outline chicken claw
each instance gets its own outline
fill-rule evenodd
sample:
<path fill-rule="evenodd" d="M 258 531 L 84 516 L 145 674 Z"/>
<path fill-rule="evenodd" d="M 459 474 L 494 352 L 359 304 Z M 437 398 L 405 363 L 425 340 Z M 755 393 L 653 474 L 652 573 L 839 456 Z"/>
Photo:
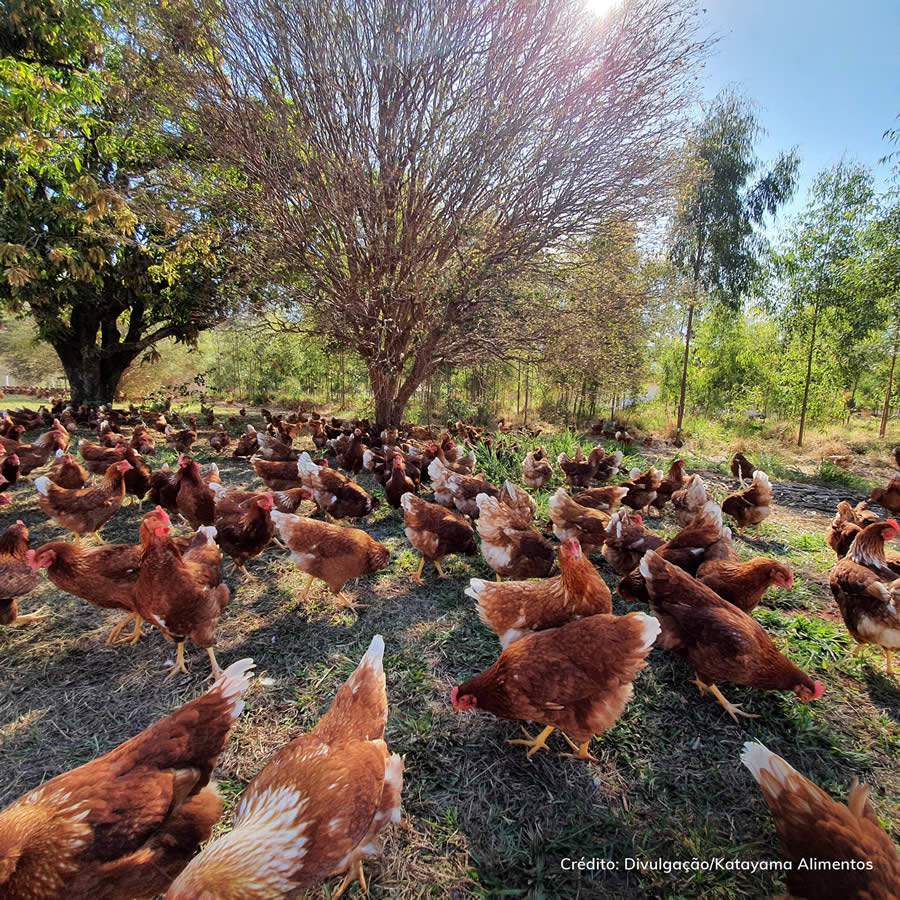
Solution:
<path fill-rule="evenodd" d="M 176 660 L 163 681 L 167 682 L 179 674 L 188 674 L 188 670 L 185 663 L 184 650 L 184 643 L 180 641 L 177 645 L 176 656 Z"/>
<path fill-rule="evenodd" d="M 730 703 L 715 684 L 706 686 L 709 691 L 736 722 L 738 721 L 738 716 L 745 718 L 759 718 L 759 715 L 746 713 L 737 705 Z"/>
<path fill-rule="evenodd" d="M 364 894 L 368 892 L 361 859 L 356 859 L 351 865 L 343 880 L 339 886 L 331 896 L 333 900 L 338 900 L 354 881 L 358 881 L 361 889 Z"/>
<path fill-rule="evenodd" d="M 590 743 L 590 739 L 579 745 L 574 742 L 564 733 L 561 733 L 563 737 L 570 746 L 576 752 L 572 753 L 560 753 L 561 757 L 593 762 L 599 763 L 598 759 L 587 751 Z"/>
<path fill-rule="evenodd" d="M 114 625 L 105 642 L 108 645 L 113 645 L 119 643 L 126 643 L 135 644 L 140 640 L 141 632 L 142 618 L 136 613 L 130 613 L 123 617 Z M 123 639 L 119 640 L 119 636 L 126 626 L 133 621 L 134 629 L 130 635 Z"/>
<path fill-rule="evenodd" d="M 528 740 L 518 739 L 507 740 L 507 743 L 513 745 L 522 745 L 528 747 L 527 756 L 529 759 L 538 751 L 544 749 L 549 749 L 546 744 L 547 739 L 555 729 L 555 726 L 548 725 L 535 737 L 530 736 L 527 730 L 523 726 L 522 730 Z"/>
<path fill-rule="evenodd" d="M 438 573 L 439 578 L 444 579 L 449 577 L 445 572 L 442 567 L 439 560 L 435 558 L 434 563 L 435 568 Z"/>

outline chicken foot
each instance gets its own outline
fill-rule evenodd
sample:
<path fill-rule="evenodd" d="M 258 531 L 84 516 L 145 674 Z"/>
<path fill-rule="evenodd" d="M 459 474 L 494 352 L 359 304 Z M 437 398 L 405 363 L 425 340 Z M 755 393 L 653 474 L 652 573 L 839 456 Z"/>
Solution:
<path fill-rule="evenodd" d="M 590 744 L 590 738 L 579 745 L 572 741 L 563 731 L 562 735 L 564 739 L 575 752 L 573 753 L 562 753 L 559 755 L 565 758 L 569 758 L 598 763 L 600 761 L 587 751 Z"/>
<path fill-rule="evenodd" d="M 548 725 L 536 736 L 532 737 L 523 726 L 522 730 L 527 739 L 516 739 L 508 740 L 507 743 L 513 745 L 522 745 L 528 748 L 526 757 L 530 758 L 538 751 L 544 749 L 550 749 L 545 742 L 555 729 L 555 726 Z"/>
<path fill-rule="evenodd" d="M 339 886 L 331 896 L 333 900 L 338 900 L 354 881 L 358 881 L 363 894 L 367 893 L 368 891 L 361 858 L 357 858 L 351 865 L 347 873 Z"/>
<path fill-rule="evenodd" d="M 45 620 L 50 618 L 50 614 L 44 611 L 45 607 L 43 607 L 36 612 L 24 615 L 19 615 L 10 623 L 10 627 L 17 627 L 22 625 Z"/>
<path fill-rule="evenodd" d="M 691 682 L 696 685 L 702 694 L 711 693 L 720 705 L 729 713 L 737 724 L 738 716 L 746 718 L 759 718 L 759 715 L 747 713 L 740 708 L 739 705 L 733 704 L 726 698 L 715 684 L 706 684 L 698 677 Z"/>
<path fill-rule="evenodd" d="M 143 620 L 139 614 L 132 612 L 123 617 L 114 625 L 107 638 L 105 643 L 108 645 L 119 643 L 123 643 L 136 644 L 141 638 L 141 628 Z M 131 634 L 127 636 L 122 640 L 118 640 L 119 636 L 126 626 L 133 621 L 134 628 Z"/>
<path fill-rule="evenodd" d="M 184 648 L 184 642 L 182 641 L 177 643 L 176 648 L 176 660 L 163 681 L 167 682 L 179 674 L 188 674 L 188 670 L 185 663 Z"/>

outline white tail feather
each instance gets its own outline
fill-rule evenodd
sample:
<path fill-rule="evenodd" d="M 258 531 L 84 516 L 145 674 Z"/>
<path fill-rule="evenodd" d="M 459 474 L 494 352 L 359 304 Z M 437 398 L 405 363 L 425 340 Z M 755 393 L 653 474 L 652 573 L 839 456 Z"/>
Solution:
<path fill-rule="evenodd" d="M 211 690 L 220 692 L 225 699 L 232 699 L 236 700 L 231 711 L 232 721 L 237 719 L 243 710 L 244 706 L 242 695 L 249 685 L 252 675 L 251 671 L 255 665 L 254 661 L 248 657 L 230 665 L 222 673 Z"/>
<path fill-rule="evenodd" d="M 774 780 L 780 788 L 784 788 L 790 775 L 796 771 L 783 759 L 759 742 L 745 742 L 740 758 L 742 763 L 751 773 L 757 782 L 762 784 L 762 773 L 767 772 Z M 771 782 L 767 782 L 767 789 L 771 792 Z"/>
<path fill-rule="evenodd" d="M 649 649 L 654 643 L 661 632 L 661 625 L 658 619 L 643 612 L 639 612 L 631 614 L 641 622 L 642 626 L 642 635 L 644 642 L 643 649 Z"/>
<path fill-rule="evenodd" d="M 41 476 L 35 480 L 34 484 L 37 491 L 44 496 L 47 496 L 49 492 L 50 479 L 46 476 Z"/>

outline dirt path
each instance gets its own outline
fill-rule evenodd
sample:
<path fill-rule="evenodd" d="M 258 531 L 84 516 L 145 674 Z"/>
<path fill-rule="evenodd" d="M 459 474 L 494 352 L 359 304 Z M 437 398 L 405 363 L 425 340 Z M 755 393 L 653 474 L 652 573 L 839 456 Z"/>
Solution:
<path fill-rule="evenodd" d="M 831 487 L 813 483 L 773 480 L 774 499 L 777 505 L 788 508 L 806 516 L 833 516 L 838 503 L 842 500 L 848 500 L 852 505 L 866 499 L 860 492 L 844 487 Z M 697 472 L 707 483 L 732 492 L 740 487 L 735 479 L 727 478 L 716 472 L 708 471 Z M 874 502 L 871 507 L 880 514 L 890 515 Z"/>

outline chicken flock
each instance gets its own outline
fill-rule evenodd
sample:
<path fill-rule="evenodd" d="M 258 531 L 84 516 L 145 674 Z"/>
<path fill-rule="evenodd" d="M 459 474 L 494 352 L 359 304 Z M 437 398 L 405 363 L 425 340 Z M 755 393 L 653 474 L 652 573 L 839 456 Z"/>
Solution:
<path fill-rule="evenodd" d="M 58 588 L 97 607 L 122 611 L 106 643 L 135 644 L 148 624 L 177 648 L 168 679 L 187 672 L 185 642 L 206 650 L 214 681 L 209 690 L 105 755 L 47 781 L 0 811 L 0 898 L 100 897 L 267 898 L 294 896 L 338 876 L 333 898 L 366 879 L 362 863 L 380 852 L 380 832 L 400 818 L 405 763 L 385 742 L 388 708 L 381 636 L 376 637 L 317 725 L 275 752 L 238 801 L 231 831 L 209 840 L 224 808 L 211 779 L 249 687 L 254 663 L 247 658 L 221 668 L 214 651 L 219 620 L 232 597 L 222 571 L 225 556 L 241 574 L 250 559 L 281 550 L 306 577 L 305 599 L 318 579 L 344 604 L 346 583 L 386 568 L 391 551 L 359 526 L 380 502 L 354 478 L 364 472 L 382 486 L 385 501 L 402 512 L 405 536 L 421 558 L 413 580 L 424 584 L 428 562 L 442 578 L 445 557 L 480 553 L 497 580 L 472 578 L 464 591 L 499 642 L 495 663 L 450 691 L 452 708 L 540 726 L 540 732 L 509 740 L 534 756 L 558 730 L 572 758 L 591 762 L 590 743 L 613 726 L 634 694 L 633 682 L 655 647 L 677 654 L 691 667 L 699 694 L 713 697 L 733 720 L 756 717 L 724 697 L 722 684 L 793 693 L 801 704 L 818 700 L 826 688 L 783 655 L 751 612 L 770 587 L 793 588 L 792 570 L 772 558 L 741 559 L 724 516 L 741 530 L 763 523 L 774 503 L 770 479 L 737 453 L 731 467 L 741 487 L 718 504 L 701 478 L 676 459 L 666 471 L 631 469 L 616 483 L 625 456 L 602 445 L 552 460 L 541 446 L 521 459 L 522 483 L 491 484 L 477 469 L 475 446 L 493 438 L 461 422 L 441 432 L 417 425 L 379 431 L 366 420 L 347 422 L 308 413 L 275 415 L 263 409 L 264 431 L 238 416 L 229 424 L 243 428 L 238 438 L 201 408 L 212 451 L 246 459 L 266 489 L 240 490 L 224 485 L 214 462 L 203 470 L 190 453 L 198 438 L 198 417 L 142 416 L 139 410 L 75 410 L 60 403 L 51 410 L 16 410 L 0 417 L 0 476 L 7 486 L 41 468 L 32 485 L 41 511 L 73 536 L 31 548 L 27 526 L 17 519 L 0 534 L 0 625 L 20 626 L 48 619 L 46 610 L 20 615 L 18 605 L 46 577 Z M 793 897 L 891 897 L 900 881 L 900 858 L 858 784 L 841 805 L 759 743 L 746 743 L 741 761 L 760 785 L 788 860 L 810 855 L 797 831 L 817 831 L 816 857 L 878 862 L 833 874 L 792 872 L 786 881 Z M 826 536 L 838 559 L 829 580 L 843 619 L 854 641 L 883 648 L 889 676 L 900 639 L 900 561 L 884 545 L 900 535 L 900 523 L 842 502 Z M 135 544 L 106 544 L 100 533 L 124 503 L 141 503 L 150 500 Z M 610 589 L 589 557 L 596 552 L 619 578 L 619 597 L 648 608 L 615 616 Z M 532 491 L 546 488 L 559 471 L 566 483 L 549 497 L 550 529 L 539 528 Z M 666 538 L 646 526 L 669 504 L 680 530 Z M 176 466 L 149 467 L 159 436 L 179 455 Z M 70 448 L 73 430 L 94 427 L 97 440 L 84 439 Z M 1 494 L 3 506 L 14 508 L 18 494 Z M 36 428 L 48 429 L 29 444 L 22 437 Z"/>

